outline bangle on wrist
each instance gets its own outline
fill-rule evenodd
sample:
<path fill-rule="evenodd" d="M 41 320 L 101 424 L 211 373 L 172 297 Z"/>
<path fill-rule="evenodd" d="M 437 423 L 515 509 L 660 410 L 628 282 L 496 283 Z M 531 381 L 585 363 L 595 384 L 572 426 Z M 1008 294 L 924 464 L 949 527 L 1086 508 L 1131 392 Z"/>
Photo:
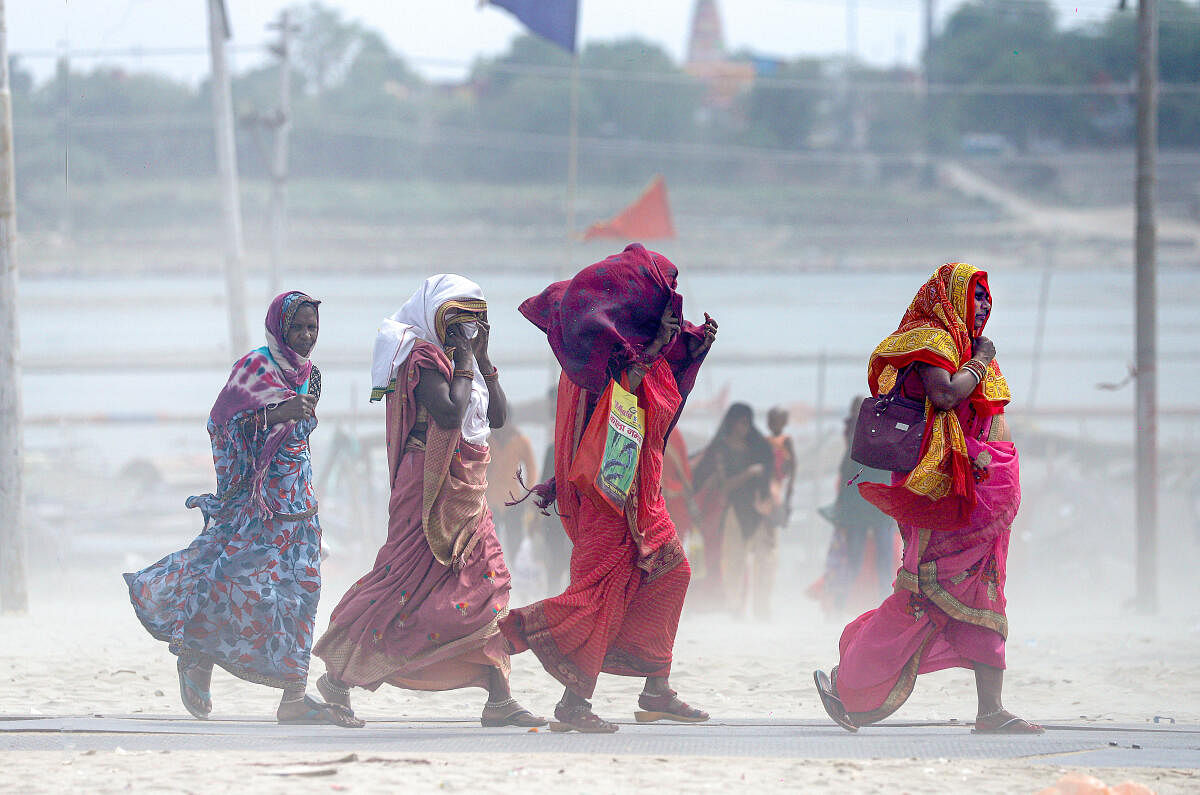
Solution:
<path fill-rule="evenodd" d="M 468 379 L 474 379 L 474 371 L 466 368 L 456 368 L 453 372 L 453 377 L 464 377 Z"/>
<path fill-rule="evenodd" d="M 976 359 L 972 358 L 963 363 L 960 372 L 965 371 L 971 373 L 976 379 L 977 383 L 981 383 L 986 378 L 986 366 Z"/>
<path fill-rule="evenodd" d="M 481 374 L 485 381 L 496 381 L 498 378 L 499 371 L 497 367 L 493 366 L 490 371 L 481 371 Z"/>

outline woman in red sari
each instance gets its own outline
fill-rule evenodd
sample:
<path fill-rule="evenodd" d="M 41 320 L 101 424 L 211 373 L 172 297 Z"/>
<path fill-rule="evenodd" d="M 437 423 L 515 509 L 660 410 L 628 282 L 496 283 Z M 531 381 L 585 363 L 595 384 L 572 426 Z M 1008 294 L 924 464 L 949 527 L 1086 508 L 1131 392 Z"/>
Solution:
<path fill-rule="evenodd" d="M 918 465 L 910 472 L 893 473 L 892 484 L 864 483 L 858 487 L 863 496 L 897 521 L 905 544 L 895 592 L 878 608 L 861 615 L 844 629 L 840 643 L 840 661 L 829 676 L 819 670 L 813 674 L 826 712 L 848 731 L 883 719 L 900 707 L 911 693 L 918 674 L 953 667 L 974 669 L 978 702 L 975 732 L 1034 734 L 1044 729 L 1008 712 L 1001 702 L 1007 630 L 1004 589 L 1010 528 L 1020 502 L 1018 457 L 1003 412 L 1011 394 L 995 359 L 995 345 L 982 334 L 993 304 L 986 273 L 966 263 L 949 263 L 940 267 L 919 291 L 895 332 L 879 344 L 871 356 L 867 380 L 874 396 L 890 391 L 900 376 L 904 395 L 926 402 L 926 429 Z"/>
<path fill-rule="evenodd" d="M 543 510 L 556 499 L 564 528 L 573 543 L 569 586 L 559 595 L 512 611 L 499 625 L 514 654 L 531 648 L 548 672 L 566 686 L 550 728 L 555 731 L 614 732 L 617 726 L 594 715 L 589 702 L 600 672 L 647 678 L 636 715 L 639 722 L 665 719 L 689 722 L 706 721 L 709 715 L 682 702 L 669 686 L 673 644 L 691 571 L 662 496 L 661 479 L 665 442 L 694 383 L 696 374 L 716 335 L 717 323 L 707 316 L 704 328 L 682 322 L 682 297 L 676 292 L 677 270 L 666 258 L 634 243 L 620 253 L 584 269 L 571 280 L 555 283 L 519 307 L 524 316 L 545 332 L 563 371 L 557 396 L 554 479 L 533 489 Z M 645 433 L 632 492 L 621 514 L 573 485 L 567 478 L 592 411 L 609 381 L 624 377 L 645 413 Z"/>

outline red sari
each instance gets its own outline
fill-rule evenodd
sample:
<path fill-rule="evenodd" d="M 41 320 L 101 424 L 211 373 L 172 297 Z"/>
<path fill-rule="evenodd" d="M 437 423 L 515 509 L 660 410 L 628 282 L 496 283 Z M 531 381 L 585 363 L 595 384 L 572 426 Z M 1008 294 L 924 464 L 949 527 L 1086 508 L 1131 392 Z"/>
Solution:
<path fill-rule="evenodd" d="M 673 645 L 691 572 L 663 498 L 661 484 L 664 443 L 682 402 L 672 368 L 660 358 L 643 380 L 637 392 L 639 404 L 646 412 L 646 431 L 639 464 L 636 495 L 629 500 L 623 516 L 583 495 L 567 478 L 573 455 L 556 455 L 557 502 L 564 528 L 574 545 L 570 566 L 570 584 L 562 594 L 512 611 L 499 625 L 514 654 L 531 648 L 550 674 L 579 696 L 591 697 L 599 672 L 631 676 L 669 676 Z M 555 441 L 557 451 L 574 451 L 587 423 L 587 404 L 596 399 L 563 375 L 559 384 Z"/>
<path fill-rule="evenodd" d="M 691 353 L 704 340 L 704 330 L 684 321 L 678 333 L 651 364 L 644 353 L 655 339 L 667 306 L 683 318 L 682 296 L 676 291 L 678 270 L 668 259 L 635 243 L 624 250 L 582 270 L 571 279 L 554 283 L 521 305 L 519 312 L 545 333 L 563 373 L 559 383 L 555 435 L 555 478 L 532 489 L 544 509 L 556 500 L 565 531 L 573 543 L 569 585 L 562 594 L 512 611 L 499 624 L 512 653 L 532 649 L 549 673 L 580 697 L 591 697 L 599 672 L 642 677 L 669 675 L 675 635 L 691 572 L 664 500 L 661 485 L 665 441 L 675 423 L 705 355 Z M 610 380 L 635 364 L 650 367 L 636 392 L 639 405 L 646 413 L 646 426 L 634 489 L 620 514 L 580 493 L 567 478 L 591 411 Z"/>

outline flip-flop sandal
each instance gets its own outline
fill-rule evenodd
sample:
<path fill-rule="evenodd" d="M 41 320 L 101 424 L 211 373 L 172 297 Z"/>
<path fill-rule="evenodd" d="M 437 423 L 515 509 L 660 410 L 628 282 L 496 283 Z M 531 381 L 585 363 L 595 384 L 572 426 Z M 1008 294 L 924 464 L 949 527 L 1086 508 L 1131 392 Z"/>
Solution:
<path fill-rule="evenodd" d="M 639 697 L 639 704 L 643 709 L 634 712 L 635 720 L 640 723 L 646 723 L 661 720 L 667 720 L 688 723 L 696 723 L 708 721 L 710 717 L 708 713 L 692 707 L 679 699 L 675 691 L 670 690 L 665 693 L 642 693 Z"/>
<path fill-rule="evenodd" d="M 306 695 L 303 700 L 307 710 L 304 714 L 289 718 L 277 718 L 277 724 L 282 725 L 333 725 L 345 728 L 363 728 L 366 722 L 354 716 L 352 712 L 339 705 L 318 702 Z"/>
<path fill-rule="evenodd" d="M 825 672 L 818 670 L 813 673 L 814 682 L 818 691 L 823 706 L 829 717 L 842 728 L 853 733 L 857 732 L 859 727 L 852 720 L 840 699 L 833 691 L 833 687 L 828 676 Z"/>
<path fill-rule="evenodd" d="M 177 669 L 181 700 L 188 712 L 197 719 L 206 720 L 211 712 L 212 708 L 211 694 L 209 690 L 203 689 L 194 683 L 188 675 L 188 671 L 196 666 L 188 666 L 182 657 L 177 657 Z"/>
<path fill-rule="evenodd" d="M 971 730 L 973 734 L 1014 735 L 1039 735 L 1045 732 L 1044 727 L 1007 713 L 1010 715 L 1009 719 L 994 727 L 978 727 L 978 720 L 975 727 Z"/>
<path fill-rule="evenodd" d="M 592 712 L 590 702 L 585 703 L 566 708 L 561 702 L 555 707 L 554 715 L 556 720 L 549 723 L 549 730 L 556 733 L 575 731 L 582 733 L 615 733 L 619 728 L 616 724 L 603 720 Z"/>
<path fill-rule="evenodd" d="M 496 703 L 488 701 L 485 705 L 485 711 L 489 708 L 497 709 L 514 708 L 502 717 L 480 716 L 481 725 L 488 728 L 510 726 L 533 728 L 547 725 L 547 719 L 535 715 L 520 705 L 513 697 L 505 701 Z"/>

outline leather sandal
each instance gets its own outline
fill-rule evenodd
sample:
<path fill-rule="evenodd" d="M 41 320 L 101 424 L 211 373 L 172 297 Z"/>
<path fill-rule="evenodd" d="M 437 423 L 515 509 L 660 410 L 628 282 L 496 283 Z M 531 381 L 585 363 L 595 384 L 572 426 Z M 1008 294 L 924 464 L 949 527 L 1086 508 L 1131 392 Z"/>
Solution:
<path fill-rule="evenodd" d="M 994 712 L 978 716 L 971 733 L 978 734 L 1032 735 L 1044 734 L 1045 728 L 1014 715 L 1006 710 L 1002 709 Z"/>
<path fill-rule="evenodd" d="M 675 690 L 668 690 L 661 693 L 654 693 L 642 692 L 639 696 L 639 705 L 642 709 L 634 713 L 635 720 L 640 723 L 652 722 L 660 720 L 668 720 L 689 723 L 697 723 L 709 720 L 709 714 L 701 710 L 692 707 L 678 698 Z"/>
<path fill-rule="evenodd" d="M 336 704 L 329 704 L 304 696 L 302 700 L 305 709 L 303 713 L 288 717 L 279 717 L 277 712 L 277 723 L 281 725 L 333 725 L 345 728 L 361 728 L 365 726 L 365 722 L 355 716 L 346 708 Z"/>
<path fill-rule="evenodd" d="M 556 706 L 554 712 L 555 721 L 550 722 L 549 727 L 552 732 L 560 733 L 574 731 L 582 733 L 615 733 L 619 728 L 616 724 L 603 720 L 592 712 L 590 702 L 585 701 L 579 704 L 569 706 L 560 701 Z"/>

